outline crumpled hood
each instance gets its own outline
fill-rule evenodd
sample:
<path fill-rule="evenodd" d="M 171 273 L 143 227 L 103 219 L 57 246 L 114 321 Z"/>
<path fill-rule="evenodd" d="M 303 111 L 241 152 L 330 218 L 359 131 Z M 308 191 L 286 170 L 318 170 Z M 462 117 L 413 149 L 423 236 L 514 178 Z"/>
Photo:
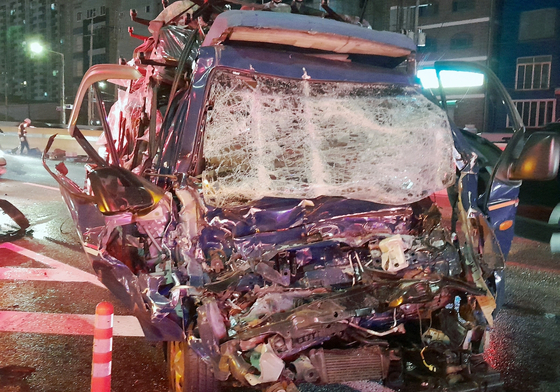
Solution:
<path fill-rule="evenodd" d="M 206 217 L 208 224 L 202 231 L 199 240 L 199 245 L 204 251 L 207 257 L 212 257 L 213 252 L 220 251 L 227 260 L 236 251 L 244 260 L 269 260 L 279 252 L 297 249 L 329 240 L 334 244 L 338 242 L 351 246 L 361 246 L 375 235 L 384 234 L 406 234 L 411 230 L 413 210 L 410 206 L 395 207 L 365 201 L 348 199 L 337 197 L 320 197 L 315 199 L 306 200 L 294 199 L 266 198 L 242 207 L 218 209 L 209 212 Z"/>
<path fill-rule="evenodd" d="M 321 197 L 314 199 L 293 199 L 265 198 L 247 206 L 210 210 L 205 217 L 206 226 L 202 228 L 196 244 L 205 261 L 200 260 L 205 277 L 199 276 L 206 283 L 205 288 L 218 291 L 248 272 L 259 282 L 264 279 L 287 287 L 294 284 L 300 287 L 334 286 L 354 283 L 364 269 L 360 262 L 375 262 L 380 272 L 396 272 L 406 267 L 404 251 L 412 247 L 416 236 L 427 227 L 421 227 L 421 214 L 426 214 L 431 204 L 429 200 L 411 205 L 389 206 L 371 202 L 334 197 Z M 382 255 L 391 251 L 379 249 L 379 242 L 393 241 L 391 247 L 403 248 L 398 252 L 400 260 L 396 267 L 387 262 L 382 268 L 381 261 L 388 258 Z M 440 233 L 436 235 L 444 246 L 446 238 Z M 437 215 L 437 208 L 431 212 Z"/>

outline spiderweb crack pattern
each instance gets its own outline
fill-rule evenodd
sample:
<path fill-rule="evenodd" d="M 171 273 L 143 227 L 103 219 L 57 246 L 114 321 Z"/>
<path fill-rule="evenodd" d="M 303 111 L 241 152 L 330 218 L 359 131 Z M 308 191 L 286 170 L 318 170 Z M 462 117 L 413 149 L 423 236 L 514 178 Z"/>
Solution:
<path fill-rule="evenodd" d="M 227 71 L 217 71 L 209 97 L 213 108 L 208 112 L 204 140 L 204 154 L 206 159 L 203 190 L 205 200 L 214 206 L 238 205 L 267 196 L 281 197 L 312 198 L 322 195 L 339 196 L 396 205 L 414 202 L 448 186 L 454 181 L 455 168 L 452 155 L 453 142 L 448 121 L 443 111 L 410 86 L 382 84 L 332 83 L 282 79 L 264 75 L 249 76 L 235 75 Z"/>

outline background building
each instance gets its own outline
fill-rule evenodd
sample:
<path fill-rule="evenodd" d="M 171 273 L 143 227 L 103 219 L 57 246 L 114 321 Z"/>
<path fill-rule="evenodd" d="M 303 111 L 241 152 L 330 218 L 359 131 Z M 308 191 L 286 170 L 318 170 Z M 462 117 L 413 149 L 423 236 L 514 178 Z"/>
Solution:
<path fill-rule="evenodd" d="M 329 0 L 330 7 L 338 13 L 364 18 L 375 30 L 387 30 L 404 33 L 418 40 L 418 68 L 431 68 L 436 60 L 458 60 L 482 63 L 494 69 L 516 102 L 526 124 L 530 127 L 537 127 L 560 118 L 560 73 L 558 65 L 560 58 L 560 6 L 557 0 L 537 0 L 530 2 L 513 0 Z M 62 88 L 62 58 L 65 63 L 65 103 L 71 103 L 85 71 L 92 65 L 103 63 L 118 63 L 120 59 L 131 60 L 133 49 L 141 42 L 129 36 L 128 27 L 133 25 L 135 35 L 150 36 L 146 27 L 130 21 L 130 9 L 136 9 L 139 18 L 151 20 L 161 12 L 162 5 L 160 0 L 0 0 L 0 80 L 1 120 L 10 119 L 18 121 L 25 117 L 51 122 L 60 122 L 60 113 L 54 109 L 60 105 Z M 448 96 L 451 117 L 459 127 L 472 126 L 481 132 L 485 129 L 486 96 L 475 89 L 467 89 Z M 65 57 L 49 52 L 41 56 L 31 57 L 25 45 L 32 40 L 40 40 L 49 49 Z M 321 0 L 303 0 L 306 6 L 321 10 Z"/>
<path fill-rule="evenodd" d="M 550 122 L 557 121 L 560 117 L 560 4 L 558 0 L 534 0 L 529 2 L 518 0 L 508 0 L 503 2 L 501 17 L 501 32 L 496 52 L 497 71 L 499 77 L 514 100 L 526 126 L 530 128 L 541 127 Z"/>
<path fill-rule="evenodd" d="M 162 9 L 161 1 L 151 0 L 135 0 L 125 1 L 90 0 L 86 1 L 74 1 L 72 5 L 72 57 L 73 61 L 72 68 L 72 76 L 73 92 L 77 88 L 85 71 L 92 65 L 106 63 L 118 63 L 120 58 L 131 60 L 133 49 L 141 42 L 129 36 L 128 27 L 134 25 L 134 33 L 145 36 L 149 35 L 147 27 L 131 22 L 130 15 L 130 9 L 137 9 L 138 17 L 150 20 L 156 17 Z"/>
<path fill-rule="evenodd" d="M 129 60 L 139 41 L 129 36 L 127 27 L 133 24 L 130 19 L 130 8 L 136 8 L 139 17 L 153 19 L 162 9 L 161 1 L 153 0 L 108 1 L 104 0 L 75 1 L 69 0 L 0 0 L 0 54 L 0 99 L 2 103 L 0 111 L 0 120 L 20 121 L 26 117 L 45 122 L 59 123 L 61 115 L 57 109 L 60 105 L 62 90 L 62 64 L 63 58 L 65 63 L 65 103 L 72 103 L 79 84 L 85 71 L 92 65 L 102 63 L 117 63 L 121 57 Z M 32 55 L 28 49 L 28 44 L 34 41 L 41 42 L 47 50 L 42 56 Z M 149 35 L 146 27 L 135 24 L 135 33 L 142 35 Z"/>
<path fill-rule="evenodd" d="M 72 64 L 71 91 L 75 93 L 85 72 L 93 65 L 107 63 L 119 63 L 120 59 L 131 60 L 134 48 L 141 42 L 137 39 L 129 36 L 128 27 L 134 24 L 134 34 L 149 36 L 147 27 L 132 22 L 130 18 L 130 9 L 136 9 L 138 17 L 150 20 L 156 17 L 162 9 L 161 2 L 153 0 L 110 1 L 104 0 L 89 0 L 87 1 L 74 1 L 72 5 L 72 13 L 70 17 L 72 21 Z M 81 114 L 81 122 L 90 122 L 90 125 L 98 125 L 94 117 L 94 111 L 91 106 L 87 106 L 90 110 Z M 113 90 L 105 92 L 109 102 L 114 94 Z"/>
<path fill-rule="evenodd" d="M 389 30 L 406 33 L 417 40 L 419 45 L 417 55 L 418 69 L 430 69 L 437 60 L 450 60 L 474 62 L 493 67 L 493 53 L 498 32 L 497 1 L 493 0 L 441 0 L 437 1 L 415 0 L 391 0 L 388 5 L 389 9 Z M 450 116 L 459 127 L 466 127 L 482 131 L 486 131 L 486 97 L 481 89 L 466 88 L 453 90 L 447 97 Z"/>
<path fill-rule="evenodd" d="M 16 117 L 8 114 L 10 104 L 20 117 L 24 115 L 24 109 L 28 109 L 24 116 L 32 115 L 30 105 L 34 102 L 59 102 L 61 93 L 62 75 L 61 71 L 62 63 L 60 56 L 46 56 L 39 58 L 31 58 L 26 45 L 30 40 L 41 39 L 48 43 L 52 50 L 59 51 L 66 45 L 64 34 L 66 24 L 63 16 L 65 11 L 65 2 L 44 0 L 10 0 L 0 2 L 0 63 L 0 67 L 2 79 L 0 83 L 0 93 L 4 101 L 4 118 L 11 118 Z M 61 116 L 55 111 L 49 120 L 56 120 Z"/>

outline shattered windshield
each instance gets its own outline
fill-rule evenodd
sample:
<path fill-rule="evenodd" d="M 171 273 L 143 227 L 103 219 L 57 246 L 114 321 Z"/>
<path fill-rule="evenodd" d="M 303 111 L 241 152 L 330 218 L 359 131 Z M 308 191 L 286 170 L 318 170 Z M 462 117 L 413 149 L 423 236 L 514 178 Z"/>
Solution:
<path fill-rule="evenodd" d="M 241 204 L 267 196 L 305 198 L 312 198 L 322 195 L 346 197 L 393 205 L 412 203 L 448 186 L 454 181 L 455 168 L 452 157 L 452 136 L 447 118 L 442 110 L 412 87 L 393 84 L 369 84 L 299 80 L 290 80 L 263 75 L 245 76 L 225 70 L 217 70 L 212 79 L 205 130 L 204 149 L 206 164 L 203 174 L 203 191 L 206 202 L 218 206 Z"/>

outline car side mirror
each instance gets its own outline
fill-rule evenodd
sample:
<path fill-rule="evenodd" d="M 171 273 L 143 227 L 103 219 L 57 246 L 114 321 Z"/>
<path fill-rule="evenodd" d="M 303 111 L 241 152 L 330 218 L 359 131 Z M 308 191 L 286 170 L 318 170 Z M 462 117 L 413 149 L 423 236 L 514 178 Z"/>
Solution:
<path fill-rule="evenodd" d="M 557 176 L 560 162 L 560 141 L 556 134 L 547 132 L 536 132 L 528 138 L 518 158 L 511 163 L 507 172 L 507 176 L 509 180 L 530 180 L 545 181 L 554 179 Z"/>

